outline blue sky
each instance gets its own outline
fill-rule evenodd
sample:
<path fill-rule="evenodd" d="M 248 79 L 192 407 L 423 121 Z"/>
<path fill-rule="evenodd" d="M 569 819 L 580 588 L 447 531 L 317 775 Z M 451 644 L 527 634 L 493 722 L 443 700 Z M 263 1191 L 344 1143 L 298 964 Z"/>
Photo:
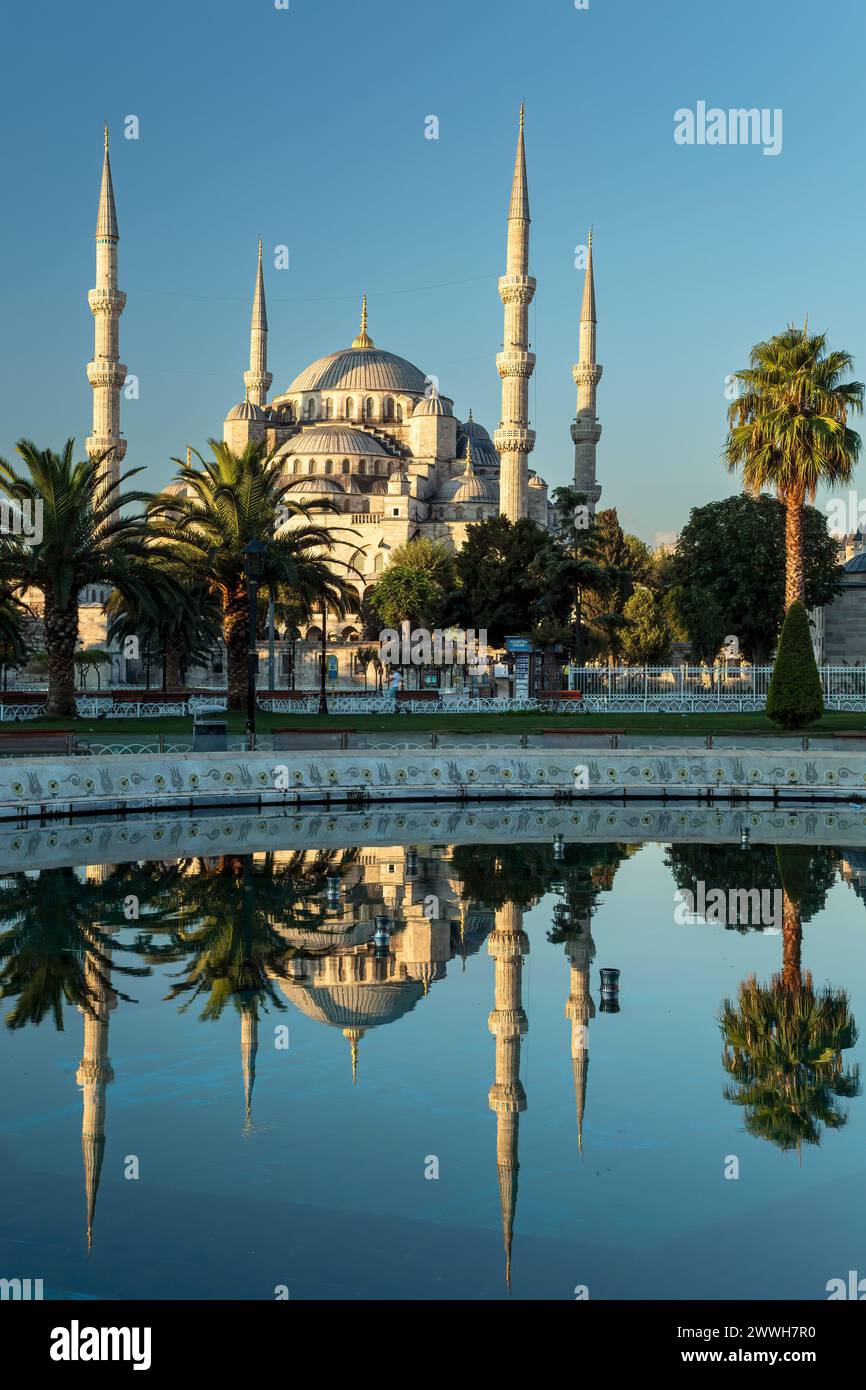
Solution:
<path fill-rule="evenodd" d="M 2 116 L 4 210 L 0 223 L 0 451 L 7 458 L 21 434 L 51 445 L 89 433 L 91 401 L 84 369 L 93 345 L 86 295 L 94 280 L 94 230 L 104 119 L 110 122 L 121 241 L 122 357 L 140 380 L 140 400 L 122 403 L 128 466 L 146 465 L 149 486 L 168 481 L 171 456 L 220 432 L 226 410 L 242 396 L 257 239 L 290 246 L 289 270 L 266 269 L 275 393 L 312 359 L 350 343 L 366 289 L 372 338 L 440 378 L 443 390 L 493 430 L 500 414 L 495 360 L 503 324 L 495 283 L 504 266 L 505 221 L 519 102 L 525 96 L 536 298 L 531 328 L 538 361 L 530 402 L 539 442 L 532 462 L 553 487 L 570 479 L 581 276 L 573 252 L 594 223 L 601 363 L 599 481 L 627 528 L 648 539 L 683 526 L 691 507 L 737 490 L 720 465 L 727 374 L 745 364 L 751 343 L 804 317 L 854 354 L 860 377 L 866 375 L 866 325 L 863 312 L 864 183 L 861 173 L 866 9 L 859 0 L 594 1 L 582 12 L 569 0 L 366 0 L 294 0 L 282 11 L 269 0 L 152 0 L 140 5 L 47 3 L 5 10 Z M 677 146 L 673 113 L 703 100 L 710 106 L 783 109 L 783 149 L 776 158 L 750 146 Z M 124 117 L 139 117 L 140 139 L 124 140 Z M 440 119 L 440 139 L 424 139 L 428 115 Z"/>

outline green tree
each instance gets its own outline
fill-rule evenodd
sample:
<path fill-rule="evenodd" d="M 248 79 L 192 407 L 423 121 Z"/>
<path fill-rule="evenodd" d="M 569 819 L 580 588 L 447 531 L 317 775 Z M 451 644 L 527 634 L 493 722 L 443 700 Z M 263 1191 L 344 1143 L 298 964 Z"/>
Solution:
<path fill-rule="evenodd" d="M 513 523 L 502 515 L 468 525 L 466 542 L 454 559 L 456 587 L 445 612 L 445 622 L 466 629 L 486 629 L 490 644 L 500 646 L 508 634 L 529 635 L 542 614 L 538 606 L 545 596 L 545 574 L 557 558 L 550 533 L 527 517 Z"/>
<path fill-rule="evenodd" d="M 820 719 L 823 713 L 823 696 L 821 682 L 815 659 L 808 616 L 802 603 L 797 602 L 789 608 L 783 627 L 766 703 L 766 713 L 769 718 L 786 728 L 793 729 L 804 727 Z"/>
<path fill-rule="evenodd" d="M 744 657 L 759 664 L 771 660 L 785 613 L 786 530 L 785 507 L 773 497 L 741 494 L 692 510 L 671 563 L 671 580 L 676 586 L 676 604 L 697 657 L 712 661 L 725 635 L 736 634 Z M 810 608 L 827 604 L 838 594 L 840 569 L 837 544 L 829 534 L 823 513 L 812 507 L 803 508 L 803 557 L 806 605 Z M 704 634 L 721 628 L 719 640 L 711 654 L 707 650 L 712 644 Z"/>
<path fill-rule="evenodd" d="M 192 572 L 185 572 L 148 557 L 138 568 L 137 582 L 132 596 L 113 592 L 105 603 L 109 619 L 108 632 L 110 640 L 125 644 L 132 637 L 139 651 L 162 654 L 162 691 L 180 688 L 185 670 L 192 664 L 204 664 L 221 636 L 221 611 L 219 602 L 208 581 Z"/>
<path fill-rule="evenodd" d="M 148 543 L 142 515 L 123 516 L 123 507 L 149 501 L 149 493 L 122 491 L 122 484 L 141 470 L 127 471 L 113 487 L 102 484 L 100 459 L 74 462 L 74 441 L 69 439 L 60 454 L 38 448 L 30 441 L 22 439 L 16 447 L 27 468 L 29 476 L 19 475 L 7 461 L 0 459 L 0 489 L 16 502 L 28 504 L 41 514 L 41 538 L 30 542 L 10 543 L 0 549 L 0 580 L 20 595 L 36 590 L 42 597 L 45 648 L 48 656 L 48 694 L 46 712 L 49 717 L 75 715 L 75 656 L 79 621 L 79 592 L 88 584 L 105 583 L 131 595 L 136 562 L 143 554 Z"/>
<path fill-rule="evenodd" d="M 454 587 L 454 554 L 443 542 L 419 537 L 396 548 L 386 569 L 373 588 L 370 601 L 383 627 L 397 629 L 406 620 L 414 627 L 422 627 L 431 630 L 442 626 L 448 599 Z"/>
<path fill-rule="evenodd" d="M 223 442 L 211 440 L 212 460 L 195 453 L 198 464 L 176 460 L 182 492 L 166 492 L 156 499 L 150 511 L 151 531 L 164 540 L 172 566 L 189 570 L 220 602 L 227 661 L 229 709 L 243 709 L 246 701 L 249 621 L 248 592 L 244 571 L 244 549 L 250 541 L 259 541 L 265 549 L 262 589 L 272 589 L 279 605 L 300 598 L 309 611 L 316 604 L 342 616 L 357 605 L 356 593 L 332 553 L 335 542 L 347 531 L 325 525 L 314 513 L 333 510 L 329 503 L 317 501 L 305 507 L 287 493 L 291 480 L 283 474 L 280 460 L 261 442 L 252 442 L 238 455 Z"/>
<path fill-rule="evenodd" d="M 810 335 L 807 328 L 790 328 L 752 349 L 749 368 L 735 374 L 743 393 L 728 407 L 729 432 L 724 453 L 729 471 L 742 467 L 744 488 L 755 497 L 767 488 L 775 491 L 786 508 L 786 558 L 785 609 L 806 600 L 804 553 L 804 506 L 806 499 L 814 501 L 819 484 L 847 486 L 860 453 L 861 438 L 848 424 L 851 415 L 863 413 L 864 384 L 843 380 L 854 366 L 852 356 L 844 350 L 828 351 L 825 334 Z"/>
<path fill-rule="evenodd" d="M 643 665 L 654 665 L 667 661 L 670 655 L 672 635 L 663 598 L 641 584 L 624 604 L 623 615 L 627 623 L 622 640 L 622 653 L 626 664 Z"/>

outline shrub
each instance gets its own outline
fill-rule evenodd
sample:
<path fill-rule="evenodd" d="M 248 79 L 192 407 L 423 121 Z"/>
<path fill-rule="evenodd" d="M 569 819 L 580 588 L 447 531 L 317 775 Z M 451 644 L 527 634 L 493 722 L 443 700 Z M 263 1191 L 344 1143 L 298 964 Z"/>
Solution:
<path fill-rule="evenodd" d="M 802 728 L 818 720 L 823 715 L 823 696 L 811 639 L 809 620 L 804 605 L 797 601 L 789 609 L 783 624 L 766 705 L 766 715 L 775 722 L 788 729 Z"/>

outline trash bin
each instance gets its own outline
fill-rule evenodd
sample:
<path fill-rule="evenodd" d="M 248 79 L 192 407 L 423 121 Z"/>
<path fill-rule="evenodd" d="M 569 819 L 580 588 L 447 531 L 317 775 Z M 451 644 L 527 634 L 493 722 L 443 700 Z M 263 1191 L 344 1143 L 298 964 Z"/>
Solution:
<path fill-rule="evenodd" d="M 227 751 L 227 720 L 206 716 L 194 718 L 193 727 L 193 752 L 222 751 Z"/>

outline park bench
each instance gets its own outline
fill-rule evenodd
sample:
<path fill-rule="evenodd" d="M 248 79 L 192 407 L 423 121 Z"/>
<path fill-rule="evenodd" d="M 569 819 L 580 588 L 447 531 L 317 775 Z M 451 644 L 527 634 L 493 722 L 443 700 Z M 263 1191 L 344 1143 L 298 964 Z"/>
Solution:
<path fill-rule="evenodd" d="M 542 691 L 539 698 L 542 703 L 554 703 L 561 702 L 578 703 L 583 700 L 583 693 L 579 691 L 574 691 L 562 690 L 560 691 Z"/>
<path fill-rule="evenodd" d="M 13 757 L 22 754 L 50 754 L 54 753 L 69 754 L 75 752 L 75 735 L 72 729 L 58 729 L 17 728 L 13 729 L 0 729 L 0 755 Z"/>

